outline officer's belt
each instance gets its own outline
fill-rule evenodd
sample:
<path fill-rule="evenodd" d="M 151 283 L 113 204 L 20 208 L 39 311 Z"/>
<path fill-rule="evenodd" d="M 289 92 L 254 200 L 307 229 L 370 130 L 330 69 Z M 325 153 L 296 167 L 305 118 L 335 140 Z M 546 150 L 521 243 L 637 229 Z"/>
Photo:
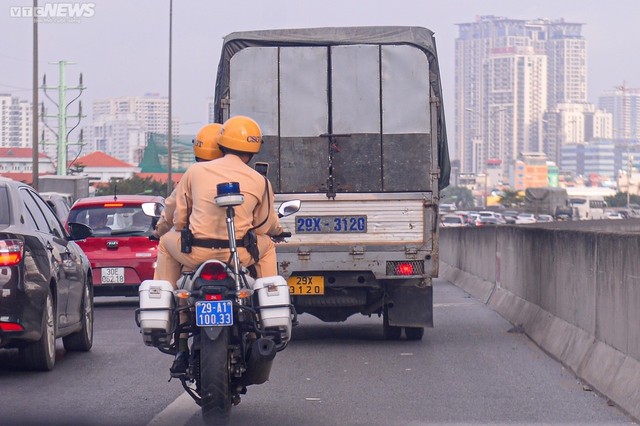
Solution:
<path fill-rule="evenodd" d="M 192 246 L 207 248 L 212 249 L 226 249 L 230 248 L 229 244 L 229 240 L 209 239 L 203 239 L 193 238 Z M 244 247 L 244 243 L 243 240 L 236 240 L 236 247 Z"/>

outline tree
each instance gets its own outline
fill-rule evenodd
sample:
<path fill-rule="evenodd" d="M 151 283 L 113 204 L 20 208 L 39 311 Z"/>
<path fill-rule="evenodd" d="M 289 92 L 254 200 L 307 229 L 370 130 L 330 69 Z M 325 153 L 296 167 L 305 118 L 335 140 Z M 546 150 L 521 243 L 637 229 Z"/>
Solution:
<path fill-rule="evenodd" d="M 522 206 L 524 201 L 524 197 L 516 190 L 504 189 L 506 190 L 502 190 L 503 194 L 500 199 L 500 204 L 506 207 L 511 207 Z"/>
<path fill-rule="evenodd" d="M 609 207 L 627 207 L 627 192 L 622 192 L 618 191 L 614 196 L 609 196 L 604 198 L 606 202 Z M 640 204 L 640 195 L 629 195 L 629 202 L 632 204 Z"/>
<path fill-rule="evenodd" d="M 142 178 L 135 175 L 129 179 L 119 180 L 112 178 L 108 185 L 104 185 L 97 188 L 95 194 L 96 196 L 103 195 L 126 195 L 124 194 L 132 195 L 136 194 L 155 195 L 166 197 L 166 184 L 160 181 L 155 180 L 150 177 Z"/>
<path fill-rule="evenodd" d="M 450 186 L 441 191 L 441 202 L 452 203 L 456 205 L 458 209 L 471 209 L 475 207 L 475 198 L 472 193 L 468 188 L 462 187 Z"/>

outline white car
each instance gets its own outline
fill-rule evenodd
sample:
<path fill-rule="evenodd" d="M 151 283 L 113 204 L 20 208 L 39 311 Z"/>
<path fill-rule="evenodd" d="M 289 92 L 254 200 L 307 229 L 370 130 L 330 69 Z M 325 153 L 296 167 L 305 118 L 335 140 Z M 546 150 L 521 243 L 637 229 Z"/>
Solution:
<path fill-rule="evenodd" d="M 444 203 L 439 205 L 439 212 L 442 213 L 449 213 L 454 212 L 457 208 L 455 204 L 446 204 Z"/>
<path fill-rule="evenodd" d="M 535 223 L 538 221 L 537 220 L 534 214 L 530 213 L 520 213 L 516 218 L 515 224 L 524 224 Z"/>
<path fill-rule="evenodd" d="M 625 218 L 619 213 L 615 212 L 608 212 L 610 213 L 606 213 L 605 218 L 608 219 L 620 220 Z"/>
<path fill-rule="evenodd" d="M 539 222 L 554 222 L 554 220 L 553 216 L 544 214 L 539 214 L 537 220 Z"/>
<path fill-rule="evenodd" d="M 467 226 L 463 217 L 459 215 L 451 214 L 446 214 L 440 217 L 440 226 L 445 227 L 458 227 Z"/>

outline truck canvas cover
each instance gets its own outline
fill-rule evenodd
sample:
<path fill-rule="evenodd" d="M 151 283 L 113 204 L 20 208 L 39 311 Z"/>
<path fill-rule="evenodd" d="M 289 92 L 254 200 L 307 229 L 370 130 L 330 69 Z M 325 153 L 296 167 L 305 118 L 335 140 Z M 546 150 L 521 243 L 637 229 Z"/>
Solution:
<path fill-rule="evenodd" d="M 324 192 L 335 183 L 335 192 L 365 193 L 431 191 L 432 175 L 437 173 L 439 190 L 449 184 L 450 167 L 437 55 L 434 34 L 426 28 L 389 26 L 292 29 L 236 32 L 225 37 L 217 73 L 214 109 L 214 119 L 220 123 L 230 116 L 245 115 L 252 117 L 260 124 L 264 137 L 264 146 L 254 160 L 270 163 L 269 177 L 278 193 L 311 193 Z"/>

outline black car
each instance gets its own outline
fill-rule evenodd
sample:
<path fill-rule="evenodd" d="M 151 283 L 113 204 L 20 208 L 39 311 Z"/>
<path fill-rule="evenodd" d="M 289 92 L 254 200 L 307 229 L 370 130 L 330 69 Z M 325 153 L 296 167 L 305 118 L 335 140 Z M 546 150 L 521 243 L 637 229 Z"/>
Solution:
<path fill-rule="evenodd" d="M 89 351 L 93 342 L 93 294 L 92 277 L 89 260 L 74 240 L 86 238 L 92 232 L 87 226 L 75 224 L 67 231 L 46 203 L 30 186 L 5 178 L 0 178 L 0 348 L 18 348 L 21 360 L 27 368 L 35 370 L 51 370 L 55 363 L 55 339 L 62 336 L 65 349 L 71 351 Z"/>

